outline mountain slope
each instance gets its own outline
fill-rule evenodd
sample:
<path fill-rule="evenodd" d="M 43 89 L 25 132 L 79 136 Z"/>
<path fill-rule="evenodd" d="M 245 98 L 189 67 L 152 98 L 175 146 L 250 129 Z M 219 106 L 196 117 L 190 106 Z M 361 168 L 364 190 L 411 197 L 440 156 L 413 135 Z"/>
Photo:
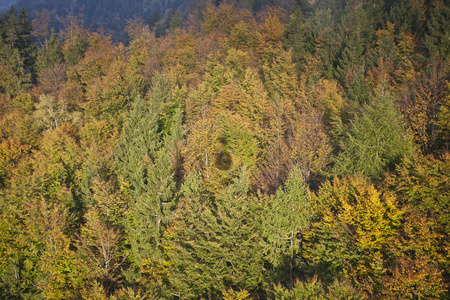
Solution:
<path fill-rule="evenodd" d="M 175 0 L 131 0 L 127 1 L 115 0 L 99 0 L 95 1 L 85 0 L 44 0 L 40 1 L 28 0 L 19 0 L 16 4 L 17 7 L 25 7 L 33 19 L 34 15 L 34 11 L 48 11 L 52 20 L 52 26 L 58 29 L 60 22 L 56 21 L 69 15 L 81 16 L 84 21 L 85 27 L 95 30 L 99 28 L 103 28 L 112 34 L 115 39 L 122 40 L 124 36 L 123 30 L 125 26 L 125 20 L 135 17 L 139 17 L 146 21 L 152 20 L 157 21 L 172 8 L 182 10 L 189 1 Z"/>

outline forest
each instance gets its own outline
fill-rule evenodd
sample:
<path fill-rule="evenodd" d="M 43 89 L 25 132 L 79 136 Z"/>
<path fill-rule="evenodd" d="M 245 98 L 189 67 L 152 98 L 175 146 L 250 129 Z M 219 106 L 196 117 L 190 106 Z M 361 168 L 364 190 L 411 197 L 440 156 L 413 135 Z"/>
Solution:
<path fill-rule="evenodd" d="M 55 30 L 46 12 L 35 11 L 30 19 L 28 10 L 12 7 L 0 17 L 0 299 L 287 299 L 450 299 L 450 0 L 433 0 L 191 1 L 186 12 L 167 19 L 161 28 L 138 16 L 123 20 L 128 42 L 117 42 L 106 31 L 83 27 L 82 16 L 70 14 L 61 19 L 61 30 Z"/>
<path fill-rule="evenodd" d="M 169 21 L 175 22 L 180 19 L 182 14 L 193 0 L 130 0 L 126 1 L 116 0 L 98 0 L 94 1 L 84 0 L 43 0 L 39 1 L 31 0 L 16 0 L 15 6 L 19 7 L 25 7 L 33 20 L 40 15 L 45 15 L 50 21 L 50 25 L 57 32 L 64 28 L 62 20 L 68 16 L 83 16 L 80 19 L 82 25 L 91 31 L 104 30 L 113 38 L 113 41 L 125 41 L 128 37 L 125 30 L 126 20 L 135 17 L 141 18 L 153 28 L 156 36 L 163 34 L 165 29 L 169 26 Z"/>

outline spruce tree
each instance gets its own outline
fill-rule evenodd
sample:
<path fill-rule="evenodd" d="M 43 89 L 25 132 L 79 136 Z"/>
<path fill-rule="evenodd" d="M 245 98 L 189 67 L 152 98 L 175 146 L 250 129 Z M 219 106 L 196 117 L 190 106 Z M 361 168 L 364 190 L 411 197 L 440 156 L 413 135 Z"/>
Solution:
<path fill-rule="evenodd" d="M 183 299 L 219 299 L 224 291 L 231 289 L 239 291 L 245 289 L 252 293 L 256 293 L 262 283 L 264 271 L 259 247 L 260 237 L 257 220 L 258 210 L 257 200 L 248 196 L 248 180 L 245 167 L 235 181 L 220 192 L 215 199 L 210 199 L 198 176 L 193 175 L 187 179 L 182 189 L 185 202 L 184 202 L 172 232 L 169 257 L 174 269 L 169 276 L 172 293 L 178 295 Z"/>
<path fill-rule="evenodd" d="M 53 29 L 49 40 L 46 41 L 43 47 L 39 50 L 36 63 L 36 69 L 38 73 L 40 73 L 47 68 L 51 68 L 58 64 L 62 63 L 64 58 L 61 51 L 61 47 L 60 43 L 57 38 L 54 30 Z"/>
<path fill-rule="evenodd" d="M 303 72 L 303 65 L 305 61 L 305 55 L 308 53 L 313 53 L 314 49 L 312 42 L 312 37 L 308 35 L 308 32 L 303 20 L 303 16 L 302 12 L 299 7 L 298 7 L 291 16 L 288 24 L 284 33 L 283 44 L 286 49 L 292 48 L 292 62 L 296 64 L 296 69 L 298 73 Z"/>
<path fill-rule="evenodd" d="M 278 190 L 267 207 L 265 214 L 264 226 L 265 234 L 265 249 L 266 257 L 273 266 L 275 274 L 277 279 L 292 286 L 294 281 L 294 275 L 296 262 L 301 253 L 301 245 L 304 233 L 309 227 L 312 215 L 312 203 L 300 168 L 295 167 L 290 173 L 285 185 Z"/>
<path fill-rule="evenodd" d="M 139 98 L 135 101 L 133 110 L 128 117 L 128 121 L 124 127 L 122 137 L 117 148 L 116 155 L 116 160 L 120 173 L 129 185 L 130 189 L 130 206 L 126 226 L 134 261 L 140 265 L 142 259 L 152 257 L 157 252 L 157 246 L 159 242 L 160 227 L 159 199 L 153 199 L 154 194 L 151 185 L 154 174 L 155 168 L 155 160 L 158 150 L 161 146 L 160 135 L 158 132 L 157 116 L 155 112 L 149 110 L 142 98 Z"/>
<path fill-rule="evenodd" d="M 163 118 L 162 109 L 169 98 L 169 90 L 166 85 L 168 81 L 157 79 L 147 104 L 142 98 L 136 99 L 133 109 L 130 113 L 117 149 L 116 156 L 119 172 L 130 187 L 130 196 L 131 200 L 126 227 L 132 251 L 132 260 L 139 265 L 146 261 L 160 258 L 160 247 L 161 237 L 166 225 L 169 221 L 175 198 L 176 184 L 175 178 L 179 157 L 177 144 L 182 137 L 182 108 L 175 109 L 169 120 Z M 165 122 L 172 124 L 167 132 L 163 131 Z"/>
<path fill-rule="evenodd" d="M 354 119 L 349 126 L 346 137 L 342 140 L 340 146 L 342 151 L 337 156 L 334 170 L 336 174 L 342 175 L 351 174 L 359 174 L 374 180 L 380 179 L 386 171 L 391 170 L 402 158 L 408 149 L 408 140 L 401 117 L 397 109 L 389 95 L 384 95 L 372 100 L 372 102 L 363 107 L 361 114 Z"/>

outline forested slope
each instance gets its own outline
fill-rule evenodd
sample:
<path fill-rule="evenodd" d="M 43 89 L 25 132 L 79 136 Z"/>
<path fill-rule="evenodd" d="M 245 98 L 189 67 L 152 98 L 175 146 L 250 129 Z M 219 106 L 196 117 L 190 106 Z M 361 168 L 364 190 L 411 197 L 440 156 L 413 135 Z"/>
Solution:
<path fill-rule="evenodd" d="M 136 18 L 140 18 L 154 30 L 156 36 L 163 35 L 166 29 L 172 29 L 180 25 L 184 18 L 189 14 L 193 14 L 200 15 L 202 10 L 205 8 L 208 1 L 204 0 L 131 0 L 127 1 L 115 0 L 100 0 L 96 1 L 82 0 L 43 0 L 39 1 L 29 0 L 19 0 L 14 4 L 18 8 L 25 7 L 30 14 L 32 18 L 39 17 L 49 18 L 51 24 L 58 33 L 64 26 L 64 19 L 68 17 L 76 17 L 83 21 L 83 25 L 92 31 L 96 31 L 100 28 L 112 36 L 113 40 L 124 42 L 128 41 L 125 28 L 127 19 Z M 240 5 L 249 9 L 258 10 L 265 4 L 272 2 L 268 0 L 243 0 L 235 2 Z M 279 2 L 292 4 L 292 0 L 284 1 Z M 218 3 L 220 1 L 211 1 Z"/>
<path fill-rule="evenodd" d="M 450 299 L 450 164 L 449 5 L 447 1 L 401 0 L 314 1 L 278 1 L 251 11 L 255 1 L 207 4 L 158 33 L 139 17 L 125 21 L 129 44 L 115 43 L 105 32 L 85 29 L 77 18 L 66 18 L 62 30 L 55 34 L 42 19 L 29 20 L 27 11 L 10 9 L 0 20 L 0 299 Z"/>

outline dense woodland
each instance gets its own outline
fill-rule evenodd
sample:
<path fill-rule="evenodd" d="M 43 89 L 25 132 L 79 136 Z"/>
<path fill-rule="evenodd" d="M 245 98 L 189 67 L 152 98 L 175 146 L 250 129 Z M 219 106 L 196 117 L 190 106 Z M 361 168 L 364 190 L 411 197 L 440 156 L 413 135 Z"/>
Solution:
<path fill-rule="evenodd" d="M 128 37 L 125 30 L 126 20 L 135 17 L 140 18 L 150 25 L 157 36 L 162 35 L 167 28 L 171 25 L 170 21 L 174 27 L 180 25 L 182 15 L 188 7 L 192 0 L 129 0 L 125 1 L 119 0 L 43 0 L 39 1 L 33 0 L 16 0 L 16 7 L 25 7 L 30 13 L 32 19 L 36 17 L 43 16 L 49 19 L 52 27 L 58 32 L 65 27 L 61 21 L 68 16 L 82 16 L 81 20 L 83 25 L 91 31 L 95 31 L 101 29 L 107 32 L 116 41 L 126 41 Z"/>
<path fill-rule="evenodd" d="M 130 43 L 117 43 L 103 31 L 93 31 L 83 27 L 79 17 L 71 15 L 62 20 L 63 27 L 55 33 L 46 14 L 38 12 L 32 21 L 27 11 L 11 8 L 0 19 L 0 299 L 449 299 L 450 267 L 450 3 L 446 0 L 319 0 L 315 1 L 279 1 L 258 6 L 256 1 L 208 3 L 199 1 L 157 35 L 148 20 L 129 18 L 125 27 Z"/>

